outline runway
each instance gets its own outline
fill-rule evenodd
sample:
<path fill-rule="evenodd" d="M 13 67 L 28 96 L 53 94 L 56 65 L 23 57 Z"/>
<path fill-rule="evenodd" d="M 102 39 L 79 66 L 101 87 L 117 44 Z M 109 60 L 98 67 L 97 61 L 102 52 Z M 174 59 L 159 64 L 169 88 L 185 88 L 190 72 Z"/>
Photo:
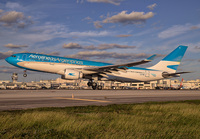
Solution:
<path fill-rule="evenodd" d="M 27 109 L 31 108 L 50 107 L 58 107 L 77 106 L 100 105 L 118 104 L 139 103 L 147 102 L 162 101 L 167 101 L 190 100 L 196 100 L 200 99 L 200 90 L 94 90 L 38 90 L 0 90 L 0 111 L 7 110 Z"/>

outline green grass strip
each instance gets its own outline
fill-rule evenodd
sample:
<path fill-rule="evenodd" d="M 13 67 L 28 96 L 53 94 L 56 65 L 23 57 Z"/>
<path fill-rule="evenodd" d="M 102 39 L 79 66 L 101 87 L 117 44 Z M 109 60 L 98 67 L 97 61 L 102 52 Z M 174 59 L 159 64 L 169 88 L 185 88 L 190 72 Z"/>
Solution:
<path fill-rule="evenodd" d="M 195 100 L 191 101 L 165 102 L 156 102 L 137 104 L 123 104 L 119 105 L 97 106 L 68 107 L 62 108 L 44 108 L 10 111 L 4 111 L 0 112 L 0 138 L 58 138 L 111 138 L 115 139 L 122 138 L 200 138 L 200 100 Z"/>

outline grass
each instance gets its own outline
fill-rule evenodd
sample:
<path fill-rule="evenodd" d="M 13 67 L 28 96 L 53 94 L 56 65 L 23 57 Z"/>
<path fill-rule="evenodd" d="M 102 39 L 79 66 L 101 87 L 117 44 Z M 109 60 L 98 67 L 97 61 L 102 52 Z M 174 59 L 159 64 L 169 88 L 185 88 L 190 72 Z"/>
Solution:
<path fill-rule="evenodd" d="M 200 138 L 200 100 L 193 101 L 167 102 L 156 102 L 140 104 L 129 104 L 102 106 L 73 107 L 59 108 L 45 108 L 11 111 L 6 111 L 0 112 L 0 138 L 70 138 Z"/>

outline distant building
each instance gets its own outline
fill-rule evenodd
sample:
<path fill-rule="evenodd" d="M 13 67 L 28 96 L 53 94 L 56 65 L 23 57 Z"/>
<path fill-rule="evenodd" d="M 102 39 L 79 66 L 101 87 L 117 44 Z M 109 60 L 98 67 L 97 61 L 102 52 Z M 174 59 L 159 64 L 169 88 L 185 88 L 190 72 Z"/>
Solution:
<path fill-rule="evenodd" d="M 0 80 L 0 84 L 9 83 L 11 81 L 7 80 Z"/>
<path fill-rule="evenodd" d="M 88 80 L 83 79 L 79 80 L 66 80 L 59 78 L 58 78 L 55 80 L 41 80 L 38 82 L 33 81 L 24 83 L 25 82 L 17 82 L 16 73 L 13 77 L 13 82 L 11 82 L 8 80 L 0 80 L 0 89 L 8 88 L 11 89 L 17 89 L 15 88 L 24 89 L 89 89 L 91 88 L 87 86 Z M 181 83 L 182 82 L 176 79 L 174 80 L 168 79 L 164 79 L 162 80 L 152 81 L 148 82 L 128 83 L 124 83 L 112 81 L 103 81 L 99 82 L 103 87 L 103 89 L 155 89 L 157 88 L 162 89 L 179 88 Z M 195 79 L 197 80 L 188 80 L 190 81 L 183 80 L 182 85 L 183 87 L 181 88 L 186 89 L 200 89 L 200 79 Z"/>
<path fill-rule="evenodd" d="M 17 73 L 13 73 L 11 77 L 12 79 L 13 84 L 14 83 L 17 82 L 18 78 L 18 74 Z"/>

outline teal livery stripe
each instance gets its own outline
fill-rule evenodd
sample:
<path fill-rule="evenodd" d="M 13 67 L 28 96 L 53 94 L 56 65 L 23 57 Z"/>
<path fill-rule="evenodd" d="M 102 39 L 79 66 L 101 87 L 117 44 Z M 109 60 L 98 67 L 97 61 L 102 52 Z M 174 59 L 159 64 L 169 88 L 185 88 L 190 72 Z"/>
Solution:
<path fill-rule="evenodd" d="M 180 46 L 178 47 L 163 59 L 161 60 L 168 61 L 173 61 L 180 62 L 186 51 L 188 47 L 189 46 Z"/>
<path fill-rule="evenodd" d="M 78 59 L 70 58 L 55 56 L 45 55 L 41 54 L 29 53 L 19 53 L 14 55 L 18 58 L 13 58 L 12 63 L 14 65 L 21 68 L 27 69 L 29 68 L 26 68 L 22 67 L 17 64 L 19 62 L 37 62 L 54 63 L 56 64 L 60 63 L 67 64 L 71 64 L 83 66 L 97 66 L 97 67 L 113 65 L 114 64 L 109 63 L 97 62 L 96 61 L 82 60 Z M 127 69 L 140 70 L 156 71 L 158 70 L 153 69 L 149 69 L 138 67 L 126 67 Z M 155 55 L 151 56 L 154 57 L 154 56 Z M 30 68 L 29 70 L 31 70 Z"/>
<path fill-rule="evenodd" d="M 19 53 L 21 54 L 17 54 L 23 61 L 32 62 L 38 62 L 59 63 L 74 64 L 79 65 L 96 66 L 103 66 L 112 65 L 111 63 L 107 63 L 99 62 L 84 60 L 77 59 L 64 57 L 54 56 L 40 54 L 30 53 Z"/>
<path fill-rule="evenodd" d="M 177 69 L 179 65 L 168 65 L 167 67 L 174 70 L 178 70 Z"/>

